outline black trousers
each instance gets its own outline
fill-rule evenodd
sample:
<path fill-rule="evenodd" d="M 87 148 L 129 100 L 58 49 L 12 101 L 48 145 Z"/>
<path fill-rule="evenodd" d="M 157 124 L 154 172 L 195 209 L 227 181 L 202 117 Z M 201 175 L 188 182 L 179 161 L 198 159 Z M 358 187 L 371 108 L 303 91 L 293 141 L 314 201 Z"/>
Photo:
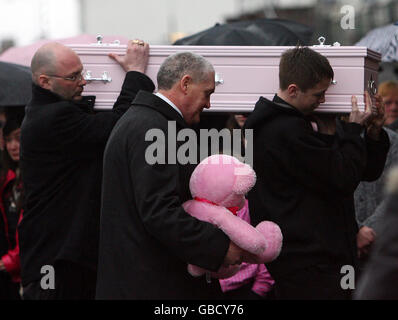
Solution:
<path fill-rule="evenodd" d="M 95 299 L 96 279 L 96 271 L 87 268 L 75 263 L 68 261 L 59 261 L 54 266 L 55 282 L 54 289 L 43 289 L 41 285 L 41 280 L 32 282 L 23 287 L 23 300 L 91 300 Z"/>
<path fill-rule="evenodd" d="M 20 300 L 21 298 L 19 294 L 19 283 L 16 283 L 11 280 L 11 277 L 6 271 L 2 270 L 4 271 L 0 271 L 0 301 L 5 300 Z"/>
<path fill-rule="evenodd" d="M 352 297 L 353 290 L 349 289 L 343 289 L 341 286 L 341 280 L 344 274 L 341 274 L 339 268 L 331 268 L 325 265 L 320 265 L 318 266 L 313 266 L 303 269 L 298 270 L 290 274 L 282 276 L 273 275 L 275 281 L 274 290 L 274 299 L 277 300 L 350 300 Z"/>
<path fill-rule="evenodd" d="M 251 282 L 247 284 L 246 284 L 241 287 L 234 290 L 224 292 L 224 299 L 227 300 L 269 300 L 270 298 L 270 291 L 266 297 L 263 297 L 258 295 L 253 291 L 252 290 L 253 283 Z"/>

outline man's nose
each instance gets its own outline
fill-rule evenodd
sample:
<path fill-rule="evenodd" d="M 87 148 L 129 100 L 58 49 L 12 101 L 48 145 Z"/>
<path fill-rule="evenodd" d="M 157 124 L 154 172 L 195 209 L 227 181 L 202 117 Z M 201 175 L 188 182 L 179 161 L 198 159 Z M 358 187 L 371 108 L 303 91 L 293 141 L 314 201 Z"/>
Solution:
<path fill-rule="evenodd" d="M 10 144 L 11 149 L 15 149 L 20 147 L 19 146 L 16 140 L 12 140 Z"/>

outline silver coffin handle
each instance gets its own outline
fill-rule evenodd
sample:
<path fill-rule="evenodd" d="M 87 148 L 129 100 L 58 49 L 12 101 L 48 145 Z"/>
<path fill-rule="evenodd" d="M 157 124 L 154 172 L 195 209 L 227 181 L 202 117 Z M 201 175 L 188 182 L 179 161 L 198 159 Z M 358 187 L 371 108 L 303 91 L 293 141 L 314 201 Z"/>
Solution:
<path fill-rule="evenodd" d="M 370 94 L 373 95 L 377 94 L 377 87 L 375 81 L 374 82 L 373 77 L 371 74 L 370 79 L 369 81 L 368 79 L 368 89 Z"/>
<path fill-rule="evenodd" d="M 216 86 L 220 84 L 224 84 L 224 81 L 218 73 L 216 73 L 215 76 L 215 82 Z"/>
<path fill-rule="evenodd" d="M 84 78 L 87 82 L 96 81 L 101 81 L 105 83 L 108 83 L 112 81 L 111 77 L 109 77 L 107 71 L 104 71 L 101 78 L 93 78 L 91 75 L 91 71 L 89 70 L 85 72 Z"/>

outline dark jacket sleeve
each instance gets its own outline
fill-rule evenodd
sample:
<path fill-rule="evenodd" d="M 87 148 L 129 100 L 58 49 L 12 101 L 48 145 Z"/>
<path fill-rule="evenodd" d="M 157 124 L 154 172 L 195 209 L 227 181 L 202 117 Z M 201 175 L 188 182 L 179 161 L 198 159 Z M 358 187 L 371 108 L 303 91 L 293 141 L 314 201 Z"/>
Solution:
<path fill-rule="evenodd" d="M 385 165 L 387 157 L 388 152 L 390 147 L 390 143 L 388 135 L 383 128 L 380 134 L 379 140 L 374 140 L 367 136 L 365 136 L 367 151 L 367 164 L 364 173 L 363 181 L 374 181 L 380 177 L 383 172 Z"/>
<path fill-rule="evenodd" d="M 147 152 L 153 153 L 147 148 L 155 142 L 145 140 L 145 134 L 153 126 L 149 126 L 143 122 L 142 128 L 134 130 L 140 132 L 139 136 L 130 137 L 128 149 L 131 181 L 135 184 L 134 189 L 134 197 L 140 217 L 148 233 L 155 238 L 183 261 L 214 271 L 218 270 L 223 262 L 229 246 L 230 240 L 223 232 L 211 224 L 197 220 L 183 210 L 181 200 L 179 196 L 179 170 L 177 164 L 163 164 L 157 163 L 151 164 Z M 158 133 L 167 132 L 167 121 L 164 121 L 164 125 L 157 125 Z M 163 149 L 160 153 L 167 155 L 167 151 L 174 152 L 176 151 Z"/>
<path fill-rule="evenodd" d="M 142 73 L 134 71 L 126 72 L 126 76 L 120 93 L 113 107 L 113 112 L 121 115 L 129 108 L 131 104 L 138 92 L 138 91 L 142 90 L 150 92 L 154 91 L 155 87 L 152 81 L 149 77 Z"/>
<path fill-rule="evenodd" d="M 268 156 L 277 158 L 284 164 L 280 167 L 289 172 L 288 176 L 294 177 L 298 180 L 299 184 L 304 185 L 315 192 L 331 193 L 352 194 L 355 190 L 363 175 L 366 163 L 366 145 L 364 140 L 360 135 L 363 129 L 360 125 L 352 123 L 341 123 L 341 133 L 337 144 L 335 140 L 324 138 L 322 134 L 313 131 L 310 125 L 303 119 L 294 119 L 285 122 L 279 136 L 278 142 L 273 144 L 273 148 Z M 264 143 L 266 146 L 266 138 Z"/>
<path fill-rule="evenodd" d="M 59 103 L 56 107 L 53 132 L 55 137 L 54 141 L 62 142 L 67 149 L 71 152 L 77 152 L 82 155 L 91 156 L 89 155 L 97 156 L 95 151 L 102 151 L 113 128 L 117 121 L 130 106 L 132 102 L 139 90 L 146 90 L 152 92 L 154 89 L 154 84 L 145 74 L 132 71 L 127 73 L 122 88 L 121 92 L 111 111 L 101 112 L 94 114 L 87 113 L 73 104 L 67 101 Z"/>

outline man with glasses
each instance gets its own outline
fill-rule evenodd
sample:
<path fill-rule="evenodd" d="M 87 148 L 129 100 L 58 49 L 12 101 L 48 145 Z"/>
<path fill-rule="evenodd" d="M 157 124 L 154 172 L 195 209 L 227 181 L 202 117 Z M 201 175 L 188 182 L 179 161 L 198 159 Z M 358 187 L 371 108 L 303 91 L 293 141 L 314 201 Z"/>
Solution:
<path fill-rule="evenodd" d="M 26 206 L 19 230 L 23 293 L 25 299 L 93 299 L 95 294 L 98 249 L 100 205 L 103 151 L 109 135 L 114 125 L 129 107 L 138 90 L 154 91 L 153 82 L 144 74 L 149 56 L 149 45 L 141 41 L 135 40 L 129 42 L 125 56 L 109 55 L 127 72 L 120 94 L 111 111 L 93 113 L 94 97 L 81 96 L 86 82 L 82 75 L 83 66 L 77 54 L 69 48 L 57 43 L 46 44 L 37 51 L 32 60 L 31 66 L 33 83 L 32 99 L 27 106 L 21 134 L 21 167 L 26 197 Z"/>

